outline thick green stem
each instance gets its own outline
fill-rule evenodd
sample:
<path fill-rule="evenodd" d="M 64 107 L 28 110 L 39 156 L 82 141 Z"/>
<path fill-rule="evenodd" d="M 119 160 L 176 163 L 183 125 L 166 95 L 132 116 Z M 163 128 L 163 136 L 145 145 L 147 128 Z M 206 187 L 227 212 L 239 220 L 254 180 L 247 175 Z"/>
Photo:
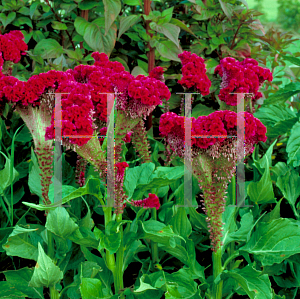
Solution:
<path fill-rule="evenodd" d="M 48 240 L 48 248 L 47 253 L 49 257 L 53 260 L 55 255 L 54 244 L 53 234 L 48 230 L 47 232 Z M 55 286 L 51 286 L 50 288 L 49 286 L 50 294 L 50 298 L 53 299 L 59 299 L 60 297 L 58 290 L 55 289 Z"/>
<path fill-rule="evenodd" d="M 112 271 L 112 272 L 115 277 L 115 273 L 116 267 L 115 258 L 114 254 L 110 254 L 109 250 L 106 249 L 106 263 L 109 270 Z M 112 208 L 110 207 L 105 207 L 107 208 L 103 208 L 105 221 L 105 228 L 106 228 L 108 223 L 111 221 L 112 217 L 111 212 Z"/>
<path fill-rule="evenodd" d="M 231 185 L 232 201 L 233 205 L 236 205 L 236 177 L 237 176 L 233 175 L 231 183 Z M 227 250 L 228 256 L 229 257 L 234 254 L 235 250 L 235 243 L 233 242 L 231 242 Z M 232 269 L 234 263 L 233 259 L 229 264 L 229 270 Z"/>
<path fill-rule="evenodd" d="M 158 245 L 155 241 L 154 243 L 151 239 L 152 258 L 153 264 L 159 263 L 158 246 Z M 152 208 L 152 220 L 157 220 L 157 213 L 156 208 Z"/>
<path fill-rule="evenodd" d="M 213 267 L 213 279 L 215 280 L 217 277 L 222 271 L 222 251 L 221 246 L 217 251 L 212 253 Z M 220 282 L 217 284 L 213 283 L 212 299 L 222 299 L 222 294 L 223 282 L 221 279 Z"/>
<path fill-rule="evenodd" d="M 50 290 L 50 298 L 53 299 L 58 299 L 60 298 L 60 294 L 59 293 L 55 288 L 55 286 L 53 286 L 49 288 Z"/>
<path fill-rule="evenodd" d="M 121 242 L 120 246 L 116 254 L 116 268 L 114 276 L 115 295 L 116 293 L 117 295 L 121 289 L 122 291 L 124 287 L 123 282 L 123 265 L 124 255 L 123 236 L 123 227 L 121 226 L 120 225 Z M 118 223 L 122 221 L 122 214 L 118 214 L 116 218 Z M 125 298 L 123 294 L 121 294 L 119 298 L 123 299 Z"/>

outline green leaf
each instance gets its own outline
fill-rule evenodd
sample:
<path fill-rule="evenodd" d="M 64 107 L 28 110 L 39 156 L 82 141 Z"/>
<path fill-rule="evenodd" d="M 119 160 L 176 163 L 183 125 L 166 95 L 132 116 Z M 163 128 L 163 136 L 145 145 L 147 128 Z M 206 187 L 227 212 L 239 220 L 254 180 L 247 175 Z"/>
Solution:
<path fill-rule="evenodd" d="M 195 36 L 196 36 L 190 28 L 181 21 L 177 19 L 173 18 L 172 17 L 169 23 L 177 26 L 187 32 Z"/>
<path fill-rule="evenodd" d="M 120 17 L 120 24 L 118 36 L 118 40 L 124 32 L 125 32 L 131 27 L 137 23 L 140 19 L 141 18 L 141 14 L 137 14 L 139 15 L 133 15 L 124 17 Z"/>
<path fill-rule="evenodd" d="M 104 36 L 104 28 L 102 27 L 100 28 L 97 24 L 93 23 L 86 28 L 83 38 L 88 45 L 90 47 L 95 51 L 102 52 L 106 53 L 109 56 L 113 49 L 115 44 L 116 38 L 116 26 L 114 25 L 110 28 L 106 36 Z"/>
<path fill-rule="evenodd" d="M 263 106 L 268 105 L 273 105 L 279 103 L 285 103 L 288 99 L 289 101 L 290 97 L 300 92 L 300 82 L 293 82 L 289 84 L 280 89 L 274 94 L 270 95 L 266 100 L 264 100 Z"/>
<path fill-rule="evenodd" d="M 123 3 L 130 6 L 136 6 L 140 5 L 141 6 L 140 0 L 123 0 Z"/>
<path fill-rule="evenodd" d="M 261 222 L 271 222 L 272 220 L 279 219 L 280 217 L 280 205 L 283 199 L 282 197 L 277 203 L 274 209 L 269 213 L 268 213 L 262 217 Z"/>
<path fill-rule="evenodd" d="M 104 7 L 105 11 L 105 35 L 107 34 L 111 26 L 116 19 L 119 14 L 121 10 L 121 1 L 119 0 L 103 0 Z"/>
<path fill-rule="evenodd" d="M 84 10 L 89 10 L 95 7 L 100 5 L 100 3 L 95 1 L 86 0 L 81 2 L 78 5 L 79 9 Z"/>
<path fill-rule="evenodd" d="M 96 299 L 103 298 L 102 284 L 100 280 L 95 278 L 82 278 L 82 281 L 80 286 L 80 290 L 82 297 L 82 299 Z"/>
<path fill-rule="evenodd" d="M 163 34 L 179 48 L 179 41 L 178 39 L 180 31 L 180 28 L 177 26 L 169 23 L 165 24 L 158 25 L 157 23 L 153 22 L 152 21 L 149 25 L 151 29 Z"/>
<path fill-rule="evenodd" d="M 291 165 L 294 167 L 296 167 L 300 165 L 300 132 L 299 127 L 300 129 L 300 123 L 299 121 L 292 127 L 291 132 L 291 134 L 288 140 L 287 144 L 286 151 L 288 154 L 288 159 L 287 164 Z"/>
<path fill-rule="evenodd" d="M 97 249 L 98 245 L 99 242 L 96 240 L 95 236 L 91 230 L 89 229 L 91 228 L 84 227 L 80 227 L 70 235 L 69 234 L 68 239 L 77 244 L 87 247 L 91 247 L 95 249 Z"/>
<path fill-rule="evenodd" d="M 37 263 L 35 267 L 33 275 L 29 283 L 29 286 L 36 287 L 36 288 L 53 286 L 62 279 L 63 279 L 63 273 L 58 266 L 57 267 L 51 259 L 51 258 L 46 255 L 40 243 L 38 243 L 38 256 Z"/>
<path fill-rule="evenodd" d="M 219 0 L 219 2 L 221 6 L 221 7 L 225 14 L 228 18 L 229 19 L 231 24 L 232 24 L 232 18 L 231 20 L 232 14 L 232 8 L 230 4 L 229 3 L 225 3 L 221 0 Z"/>
<path fill-rule="evenodd" d="M 163 10 L 162 15 L 161 13 L 161 18 L 159 18 L 158 24 L 160 24 L 169 23 L 172 17 L 173 12 L 174 8 L 175 7 L 170 7 L 170 8 Z"/>
<path fill-rule="evenodd" d="M 37 247 L 35 247 L 32 241 L 32 237 L 34 236 L 29 233 L 34 232 L 38 229 L 26 229 L 16 225 L 13 231 L 8 237 L 7 242 L 2 246 L 5 250 L 7 255 L 14 256 L 18 256 L 26 259 L 37 260 L 38 255 L 38 251 Z"/>
<path fill-rule="evenodd" d="M 202 104 L 199 104 L 195 106 L 192 110 L 192 117 L 198 118 L 200 116 L 206 116 L 214 112 L 215 110 Z"/>
<path fill-rule="evenodd" d="M 84 60 L 83 59 L 83 54 L 81 50 L 82 49 L 76 48 L 76 50 L 75 51 L 71 50 L 64 49 L 64 51 L 68 56 L 69 58 L 74 59 L 78 61 Z"/>
<path fill-rule="evenodd" d="M 5 29 L 7 25 L 11 23 L 16 17 L 16 12 L 11 12 L 7 14 L 7 17 L 5 13 L 0 13 L 0 21 L 4 27 L 4 29 Z"/>
<path fill-rule="evenodd" d="M 51 210 L 48 215 L 47 218 L 45 227 L 56 235 L 65 239 L 71 234 L 78 228 L 78 226 L 70 217 L 68 212 L 62 207 L 58 207 L 54 210 Z"/>
<path fill-rule="evenodd" d="M 294 64 L 295 65 L 300 66 L 300 59 L 292 56 L 288 56 L 282 55 L 281 56 L 283 59 L 288 61 Z"/>
<path fill-rule="evenodd" d="M 270 146 L 261 159 L 257 160 L 255 158 L 255 153 L 258 149 L 256 147 L 252 154 L 252 158 L 254 162 L 255 167 L 257 168 L 261 175 L 263 175 L 264 171 L 264 169 L 266 169 L 270 166 L 272 165 L 272 158 L 273 148 L 276 142 L 277 142 L 277 138 Z"/>
<path fill-rule="evenodd" d="M 207 225 L 206 219 L 206 215 L 202 214 L 197 212 L 195 208 L 191 207 L 189 207 L 190 216 L 190 220 L 193 226 L 198 227 L 196 228 L 208 230 Z"/>
<path fill-rule="evenodd" d="M 49 38 L 50 39 L 45 39 L 40 41 L 35 47 L 33 52 L 34 52 L 35 55 L 40 55 L 43 59 L 54 58 L 58 58 L 62 53 L 63 55 L 63 48 L 56 40 Z"/>
<path fill-rule="evenodd" d="M 34 32 L 33 30 L 33 38 L 37 43 L 42 40 L 46 38 L 45 37 L 43 33 L 39 30 L 35 30 Z"/>
<path fill-rule="evenodd" d="M 286 218 L 280 218 L 272 221 L 268 223 L 266 222 L 261 222 L 247 244 L 239 249 L 255 255 L 255 258 L 261 262 L 263 266 L 272 265 L 275 263 L 280 263 L 287 258 L 295 254 L 300 253 L 300 234 L 299 225 L 291 220 Z"/>
<path fill-rule="evenodd" d="M 35 12 L 37 8 L 41 3 L 37 2 L 33 2 L 30 6 L 30 18 L 32 19 Z"/>
<path fill-rule="evenodd" d="M 91 24 L 83 18 L 81 17 L 76 17 L 74 24 L 74 26 L 76 30 L 76 32 L 82 36 L 84 35 L 85 29 Z"/>
<path fill-rule="evenodd" d="M 12 299 L 25 298 L 25 294 L 18 290 L 13 286 L 12 286 L 6 281 L 0 281 L 0 285 L 1 295 L 0 299 L 5 299 L 7 298 Z"/>
<path fill-rule="evenodd" d="M 154 241 L 155 242 L 170 246 L 173 248 L 177 245 L 176 244 L 174 237 L 180 238 L 181 239 L 185 241 L 182 237 L 174 233 L 172 229 L 169 225 L 167 226 L 164 224 L 160 222 L 154 220 L 150 220 L 146 221 L 143 222 L 139 220 L 139 239 L 143 238 L 144 239 L 149 239 Z"/>
<path fill-rule="evenodd" d="M 260 181 L 256 182 L 251 182 L 248 186 L 247 190 L 247 194 L 249 195 L 251 201 L 255 202 L 256 204 L 258 203 L 260 204 L 273 202 L 274 198 L 273 186 L 272 183 L 270 175 L 269 165 L 267 159 L 266 162 L 266 167 Z"/>
<path fill-rule="evenodd" d="M 21 269 L 17 270 L 13 270 L 5 271 L 3 272 L 5 276 L 6 280 L 12 288 L 13 287 L 27 296 L 25 297 L 34 298 L 40 298 L 44 299 L 43 293 L 43 289 L 41 288 L 29 287 L 28 284 L 33 274 L 33 270 L 26 267 Z M 3 293 L 1 293 L 1 296 L 3 296 Z M 1 291 L 3 291 L 2 288 Z"/>
<path fill-rule="evenodd" d="M 72 3 L 69 4 L 63 3 L 61 4 L 60 5 L 61 9 L 65 10 L 65 14 L 68 14 L 69 13 L 77 7 L 77 5 L 75 4 L 70 4 Z"/>
<path fill-rule="evenodd" d="M 33 28 L 32 23 L 32 21 L 27 17 L 20 17 L 16 19 L 13 23 L 13 25 L 17 26 L 21 26 L 21 25 L 25 24 L 32 28 Z"/>
<path fill-rule="evenodd" d="M 3 195 L 6 188 L 10 186 L 10 184 L 16 180 L 19 176 L 19 174 L 13 166 L 13 176 L 11 179 L 10 174 L 10 165 L 11 161 L 8 158 L 4 153 L 0 152 L 5 158 L 6 162 L 5 163 L 4 170 L 3 168 L 0 172 L 0 195 Z"/>
<path fill-rule="evenodd" d="M 278 177 L 276 184 L 278 188 L 279 188 L 283 195 L 288 201 L 290 205 L 293 210 L 296 217 L 299 217 L 297 210 L 296 212 L 295 204 L 297 200 L 300 195 L 300 177 L 298 173 L 293 169 L 290 169 L 285 175 L 281 176 Z"/>
<path fill-rule="evenodd" d="M 278 177 L 281 175 L 283 176 L 289 171 L 289 167 L 285 164 L 287 163 L 282 162 L 278 162 L 276 165 L 271 168 L 271 172 L 273 173 L 272 180 L 276 182 Z"/>
<path fill-rule="evenodd" d="M 52 21 L 52 28 L 58 30 L 67 30 L 67 25 L 61 22 L 56 21 Z"/>
<path fill-rule="evenodd" d="M 272 127 L 278 123 L 282 122 L 282 121 L 297 117 L 296 113 L 289 108 L 282 106 L 283 105 L 273 104 L 275 105 L 263 107 L 265 106 L 263 106 L 257 110 L 254 114 L 254 116 L 260 120 L 265 126 Z"/>
<path fill-rule="evenodd" d="M 31 147 L 31 160 L 29 170 L 29 174 L 28 185 L 31 192 L 39 196 L 40 197 L 42 197 L 42 192 L 41 179 L 39 174 L 41 173 L 36 156 L 36 155 Z"/>
<path fill-rule="evenodd" d="M 181 207 L 182 208 L 178 208 L 177 213 L 173 217 L 170 223 L 172 226 L 175 233 L 181 236 L 182 236 L 186 241 L 192 232 L 192 227 L 186 213 L 185 208 Z"/>
<path fill-rule="evenodd" d="M 224 270 L 221 276 L 223 280 L 226 277 L 234 279 L 243 289 L 246 292 L 250 299 L 273 299 L 272 294 L 271 283 L 267 274 L 262 274 L 262 272 L 257 270 L 253 268 L 249 265 L 241 269 L 235 269 L 231 271 Z"/>
<path fill-rule="evenodd" d="M 158 52 L 161 56 L 170 60 L 176 61 L 178 62 L 182 61 L 178 58 L 178 56 L 181 52 L 182 54 L 182 50 L 179 46 L 179 48 L 171 41 L 160 41 L 156 46 L 156 48 Z"/>

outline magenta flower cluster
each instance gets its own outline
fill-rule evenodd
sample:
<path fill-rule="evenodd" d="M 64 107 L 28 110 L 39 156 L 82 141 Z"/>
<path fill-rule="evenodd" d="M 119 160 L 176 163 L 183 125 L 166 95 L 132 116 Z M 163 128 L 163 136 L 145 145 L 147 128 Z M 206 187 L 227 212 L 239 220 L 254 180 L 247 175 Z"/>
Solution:
<path fill-rule="evenodd" d="M 222 78 L 221 89 L 219 95 L 219 99 L 224 102 L 228 105 L 235 106 L 239 104 L 237 101 L 237 95 L 229 93 L 253 93 L 252 99 L 254 101 L 262 97 L 262 93 L 257 90 L 263 85 L 264 81 L 268 80 L 270 82 L 274 79 L 269 69 L 258 66 L 258 63 L 255 59 L 247 58 L 240 62 L 230 57 L 226 57 L 220 61 L 220 65 L 215 68 L 215 74 L 219 74 Z"/>
<path fill-rule="evenodd" d="M 218 142 L 221 146 L 223 142 L 227 137 L 227 135 L 236 136 L 237 134 L 237 114 L 232 111 L 224 110 L 226 111 L 217 111 L 207 116 L 200 116 L 196 119 L 192 116 L 191 121 L 192 128 L 191 131 L 191 136 L 200 135 L 224 135 L 224 138 L 192 138 L 191 144 L 203 149 L 206 149 Z M 183 158 L 183 147 L 185 138 L 184 117 L 171 112 L 167 112 L 161 116 L 159 125 L 160 135 L 168 138 L 172 150 L 176 151 L 179 156 Z M 266 128 L 259 119 L 255 118 L 251 113 L 245 111 L 245 142 L 253 147 L 254 144 L 260 141 L 265 142 L 267 138 L 266 135 Z"/>
<path fill-rule="evenodd" d="M 0 66 L 2 66 L 3 64 L 3 60 L 6 61 L 10 61 L 14 63 L 18 63 L 21 59 L 21 55 L 25 55 L 28 48 L 27 44 L 24 41 L 24 36 L 22 32 L 18 30 L 14 30 L 1 36 L 0 34 L 0 51 L 2 54 L 2 58 L 0 61 Z M 2 61 L 2 65 L 1 64 Z"/>
<path fill-rule="evenodd" d="M 206 74 L 206 70 L 204 62 L 204 59 L 200 57 L 195 54 L 191 54 L 191 52 L 185 51 L 178 55 L 183 65 L 182 70 L 183 78 L 177 82 L 187 88 L 193 88 L 198 91 L 204 96 L 209 94 L 209 90 L 211 86 L 211 82 L 208 78 Z"/>

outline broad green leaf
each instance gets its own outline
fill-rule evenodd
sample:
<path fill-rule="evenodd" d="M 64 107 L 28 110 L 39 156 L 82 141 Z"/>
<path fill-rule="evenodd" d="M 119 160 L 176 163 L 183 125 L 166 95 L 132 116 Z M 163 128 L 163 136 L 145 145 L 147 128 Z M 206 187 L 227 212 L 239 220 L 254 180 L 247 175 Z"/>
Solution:
<path fill-rule="evenodd" d="M 145 292 L 143 291 L 149 290 L 153 290 L 157 289 L 153 287 L 149 284 L 144 282 L 145 278 L 144 274 L 145 275 L 144 273 L 142 277 L 140 277 L 140 287 L 139 285 L 138 289 L 134 290 L 134 293 Z"/>
<path fill-rule="evenodd" d="M 300 66 L 300 59 L 292 56 L 288 56 L 282 55 L 281 56 L 283 59 L 288 61 L 294 64 L 295 65 Z"/>
<path fill-rule="evenodd" d="M 104 37 L 104 29 L 103 27 L 99 27 L 97 23 L 91 23 L 85 30 L 83 38 L 90 48 L 95 51 L 102 52 L 106 53 L 109 56 L 113 49 L 115 44 L 116 38 L 116 27 L 115 25 L 111 26 L 107 34 Z"/>
<path fill-rule="evenodd" d="M 200 116 L 204 116 L 204 115 L 206 116 L 214 112 L 215 110 L 202 104 L 199 104 L 195 106 L 192 110 L 192 115 L 191 115 L 192 117 L 197 118 Z"/>
<path fill-rule="evenodd" d="M 300 165 L 300 123 L 299 121 L 292 127 L 291 132 L 291 134 L 288 140 L 287 144 L 286 151 L 288 154 L 288 159 L 287 164 L 296 167 Z"/>
<path fill-rule="evenodd" d="M 63 273 L 59 268 L 59 267 L 55 265 L 51 258 L 46 255 L 40 243 L 38 243 L 38 256 L 37 263 L 36 263 L 33 275 L 29 283 L 29 286 L 36 287 L 36 288 L 53 286 L 62 279 L 63 279 Z"/>
<path fill-rule="evenodd" d="M 13 23 L 14 26 L 18 26 L 18 27 L 24 24 L 28 25 L 29 27 L 33 28 L 32 23 L 32 21 L 27 17 L 20 17 L 16 19 L 15 19 Z"/>
<path fill-rule="evenodd" d="M 91 228 L 83 227 L 79 227 L 79 228 L 72 233 L 72 234 L 68 236 L 68 239 L 77 244 L 87 247 L 91 247 L 95 249 L 97 249 L 98 245 L 99 242 L 96 239 L 93 232 L 89 229 Z"/>
<path fill-rule="evenodd" d="M 30 9 L 30 18 L 32 19 L 35 12 L 37 8 L 41 3 L 37 2 L 33 2 L 32 4 L 31 2 Z"/>
<path fill-rule="evenodd" d="M 172 17 L 173 12 L 174 8 L 175 7 L 171 7 L 162 11 L 161 18 L 159 18 L 158 23 L 159 24 L 169 23 Z"/>
<path fill-rule="evenodd" d="M 82 299 L 96 299 L 103 298 L 102 284 L 100 280 L 95 278 L 82 278 L 82 281 L 80 285 L 80 290 L 82 297 Z"/>
<path fill-rule="evenodd" d="M 271 172 L 272 180 L 276 182 L 279 176 L 283 176 L 288 172 L 290 168 L 287 166 L 285 162 L 278 162 L 276 165 L 271 168 Z"/>
<path fill-rule="evenodd" d="M 263 106 L 269 105 L 273 104 L 272 105 L 279 103 L 284 103 L 288 100 L 289 100 L 291 96 L 298 94 L 300 91 L 300 82 L 292 82 L 280 89 L 274 94 L 271 95 L 264 101 Z"/>
<path fill-rule="evenodd" d="M 172 219 L 171 223 L 170 223 L 172 227 L 174 232 L 179 235 L 183 237 L 186 241 L 192 232 L 192 227 L 186 213 L 185 208 L 181 207 L 179 207 L 175 215 Z"/>
<path fill-rule="evenodd" d="M 52 21 L 52 28 L 58 30 L 67 30 L 67 25 L 61 22 L 56 21 Z"/>
<path fill-rule="evenodd" d="M 161 245 L 160 243 L 159 248 L 167 252 L 171 255 L 175 257 L 179 260 L 186 265 L 188 265 L 190 257 L 186 249 L 182 246 L 177 244 L 174 248 L 169 245 Z"/>
<path fill-rule="evenodd" d="M 280 218 L 272 221 L 268 223 L 266 222 L 261 222 L 247 244 L 239 249 L 255 255 L 256 259 L 257 259 L 261 262 L 263 266 L 269 265 L 273 265 L 275 263 L 280 263 L 287 258 L 295 254 L 300 253 L 300 234 L 299 225 L 291 220 L 286 218 Z"/>
<path fill-rule="evenodd" d="M 161 41 L 156 45 L 156 49 L 161 56 L 170 60 L 176 61 L 180 62 L 180 59 L 178 57 L 179 54 L 182 53 L 182 49 L 177 47 L 172 41 Z"/>
<path fill-rule="evenodd" d="M 137 23 L 140 19 L 141 18 L 141 14 L 137 14 L 139 15 L 133 15 L 124 17 L 120 17 L 120 24 L 118 36 L 118 40 L 124 32 L 125 32 L 131 27 Z"/>
<path fill-rule="evenodd" d="M 37 42 L 41 41 L 41 40 L 45 39 L 45 37 L 43 33 L 39 30 L 35 30 L 34 32 L 33 30 L 33 39 Z"/>
<path fill-rule="evenodd" d="M 263 106 L 257 110 L 254 114 L 254 116 L 260 120 L 265 126 L 271 127 L 282 121 L 287 120 L 293 118 L 297 116 L 295 112 L 288 108 L 281 105 L 275 104 L 274 105 L 265 107 Z"/>
<path fill-rule="evenodd" d="M 194 281 L 190 272 L 188 269 L 180 269 L 180 270 L 176 272 L 171 274 L 167 273 L 165 273 L 166 281 L 165 279 L 167 290 L 165 297 L 167 299 L 167 298 L 171 299 L 176 298 L 191 298 L 196 294 L 197 290 L 197 283 Z"/>
<path fill-rule="evenodd" d="M 17 270 L 13 270 L 5 271 L 3 272 L 5 276 L 6 280 L 12 288 L 13 287 L 27 296 L 27 297 L 32 298 L 40 298 L 44 299 L 43 293 L 43 289 L 41 288 L 29 287 L 28 284 L 33 274 L 33 270 L 27 267 Z M 1 293 L 1 296 L 3 296 L 3 293 Z M 2 288 L 1 291 L 3 291 Z"/>
<path fill-rule="evenodd" d="M 75 231 L 78 227 L 78 225 L 71 218 L 65 208 L 61 207 L 57 207 L 55 210 L 51 210 L 47 216 L 45 227 L 50 231 L 56 235 L 65 239 L 66 238 Z"/>
<path fill-rule="evenodd" d="M 232 14 L 232 6 L 228 3 L 226 3 L 221 0 L 219 0 L 219 2 L 221 6 L 221 7 L 225 14 L 228 18 L 229 19 L 231 24 L 232 24 L 232 18 L 231 20 Z"/>
<path fill-rule="evenodd" d="M 78 61 L 84 60 L 83 59 L 83 54 L 81 50 L 82 49 L 76 48 L 76 50 L 75 51 L 71 50 L 64 49 L 65 53 L 67 54 L 69 58 L 74 59 Z"/>
<path fill-rule="evenodd" d="M 136 6 L 141 5 L 140 0 L 123 0 L 123 3 L 130 6 Z"/>
<path fill-rule="evenodd" d="M 295 204 L 297 200 L 300 195 L 300 178 L 299 173 L 294 170 L 295 169 L 290 169 L 285 175 L 279 176 L 276 182 L 277 187 L 280 189 L 283 195 L 288 201 L 290 205 L 293 210 L 296 217 L 299 217 L 297 210 L 296 212 Z"/>
<path fill-rule="evenodd" d="M 100 5 L 100 3 L 95 1 L 87 0 L 83 1 L 78 4 L 79 9 L 84 10 L 89 10 L 99 5 Z"/>
<path fill-rule="evenodd" d="M 277 142 L 277 138 L 270 146 L 266 152 L 263 157 L 258 160 L 255 159 L 255 151 L 257 151 L 257 148 L 253 151 L 252 156 L 255 166 L 262 175 L 264 173 L 264 169 L 266 169 L 270 166 L 272 166 L 272 158 L 273 148 L 276 142 Z"/>
<path fill-rule="evenodd" d="M 44 59 L 52 58 L 56 58 L 63 54 L 63 47 L 55 40 L 50 38 L 48 39 L 44 39 L 39 42 L 38 43 L 35 47 L 33 52 L 34 52 L 35 55 L 39 55 L 40 56 Z"/>
<path fill-rule="evenodd" d="M 0 299 L 5 299 L 7 298 L 12 299 L 25 298 L 26 295 L 22 292 L 14 287 L 15 286 L 10 285 L 7 281 L 0 281 L 0 285 L 1 295 Z"/>
<path fill-rule="evenodd" d="M 16 12 L 10 12 L 6 15 L 5 13 L 0 13 L 0 21 L 2 24 L 4 28 L 5 29 L 7 25 L 11 23 L 16 17 Z"/>
<path fill-rule="evenodd" d="M 274 209 L 269 213 L 268 213 L 262 217 L 261 222 L 271 222 L 272 220 L 279 219 L 280 217 L 280 205 L 283 199 L 282 197 L 277 203 Z"/>
<path fill-rule="evenodd" d="M 265 160 L 266 162 L 266 167 L 260 181 L 256 182 L 251 182 L 248 186 L 247 190 L 247 194 L 249 195 L 251 201 L 261 204 L 266 203 L 274 202 L 274 196 L 273 187 L 270 175 L 269 165 L 267 160 Z"/>
<path fill-rule="evenodd" d="M 13 231 L 8 237 L 7 242 L 2 246 L 5 250 L 7 255 L 14 256 L 18 256 L 26 259 L 37 260 L 38 254 L 38 249 L 33 243 L 32 235 L 29 233 L 34 232 L 38 229 L 26 229 L 16 225 Z"/>
<path fill-rule="evenodd" d="M 10 165 L 11 161 L 10 160 L 4 153 L 0 152 L 5 158 L 6 162 L 5 163 L 4 170 L 3 168 L 0 172 L 0 195 L 2 195 L 3 196 L 5 189 L 10 186 L 10 184 L 16 180 L 19 176 L 19 174 L 13 166 L 13 175 L 11 179 L 10 174 Z"/>
<path fill-rule="evenodd" d="M 172 17 L 169 23 L 177 26 L 187 32 L 195 36 L 196 36 L 190 28 L 181 21 L 177 19 L 173 18 Z"/>
<path fill-rule="evenodd" d="M 224 270 L 221 276 L 222 279 L 226 277 L 234 279 L 243 289 L 246 292 L 250 299 L 273 299 L 272 294 L 271 283 L 267 274 L 262 274 L 262 272 L 257 270 L 253 268 L 249 265 L 241 269 L 235 269 L 230 271 Z"/>
<path fill-rule="evenodd" d="M 195 208 L 191 207 L 189 207 L 190 219 L 191 222 L 193 226 L 195 226 L 200 229 L 204 229 L 206 230 L 209 228 L 207 228 L 206 215 L 204 214 L 198 213 Z"/>
<path fill-rule="evenodd" d="M 111 26 L 114 22 L 119 14 L 121 10 L 121 1 L 119 0 L 103 0 L 104 7 L 105 13 L 105 35 L 107 34 Z"/>
<path fill-rule="evenodd" d="M 76 32 L 82 36 L 84 35 L 85 31 L 85 29 L 91 24 L 83 18 L 81 17 L 76 17 L 74 24 L 74 26 L 76 30 Z"/>
<path fill-rule="evenodd" d="M 144 69 L 140 68 L 142 67 L 137 66 L 135 67 L 134 67 L 131 73 L 134 77 L 135 77 L 141 74 L 141 75 L 148 76 L 148 73 L 145 72 Z"/>
<path fill-rule="evenodd" d="M 153 220 L 143 221 L 139 221 L 139 239 L 143 238 L 144 239 L 149 239 L 154 241 L 155 242 L 170 246 L 174 248 L 176 246 L 175 237 L 179 238 L 185 241 L 182 237 L 174 233 L 172 229 L 169 225 L 167 226 L 164 224 L 160 222 Z"/>
<path fill-rule="evenodd" d="M 158 25 L 157 23 L 153 22 L 152 21 L 149 25 L 151 29 L 163 34 L 179 48 L 179 41 L 178 39 L 180 31 L 180 28 L 177 26 L 169 23 L 165 24 Z"/>

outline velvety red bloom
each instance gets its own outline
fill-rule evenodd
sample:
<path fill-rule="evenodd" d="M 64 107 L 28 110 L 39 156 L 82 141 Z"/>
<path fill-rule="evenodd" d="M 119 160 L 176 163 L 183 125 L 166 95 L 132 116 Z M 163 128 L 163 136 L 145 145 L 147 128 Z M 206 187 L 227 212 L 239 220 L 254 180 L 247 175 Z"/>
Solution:
<path fill-rule="evenodd" d="M 154 70 L 150 71 L 149 76 L 149 77 L 154 78 L 160 81 L 164 81 L 164 74 L 163 76 L 164 71 L 162 67 L 159 66 L 152 69 Z"/>
<path fill-rule="evenodd" d="M 237 61 L 233 58 L 227 57 L 220 61 L 220 65 L 215 68 L 215 74 L 219 74 L 222 78 L 221 89 L 219 95 L 219 99 L 224 102 L 228 105 L 235 106 L 239 104 L 237 101 L 237 94 L 229 94 L 232 93 L 253 93 L 252 100 L 256 100 L 262 97 L 262 93 L 258 91 L 263 84 L 266 79 L 270 82 L 274 79 L 269 69 L 258 66 L 258 62 L 256 60 L 249 58 L 244 59 L 242 62 Z"/>
<path fill-rule="evenodd" d="M 132 201 L 131 204 L 138 207 L 149 208 L 156 208 L 157 211 L 160 207 L 160 205 L 159 198 L 154 194 L 150 194 L 149 192 L 149 197 L 145 199 L 141 200 Z"/>
<path fill-rule="evenodd" d="M 25 54 L 27 53 L 23 52 L 28 50 L 28 46 L 27 45 L 24 41 L 24 36 L 22 32 L 17 30 L 13 30 L 3 35 L 0 35 L 0 52 L 2 52 L 2 58 L 6 61 L 11 61 L 15 63 L 19 62 L 21 58 L 21 54 Z"/>
<path fill-rule="evenodd" d="M 206 74 L 206 70 L 204 62 L 204 59 L 200 57 L 195 54 L 191 54 L 191 52 L 185 51 L 178 55 L 183 65 L 182 70 L 183 78 L 177 82 L 187 88 L 193 88 L 198 91 L 204 96 L 209 94 L 209 90 L 211 86 L 211 82 L 208 78 Z"/>

